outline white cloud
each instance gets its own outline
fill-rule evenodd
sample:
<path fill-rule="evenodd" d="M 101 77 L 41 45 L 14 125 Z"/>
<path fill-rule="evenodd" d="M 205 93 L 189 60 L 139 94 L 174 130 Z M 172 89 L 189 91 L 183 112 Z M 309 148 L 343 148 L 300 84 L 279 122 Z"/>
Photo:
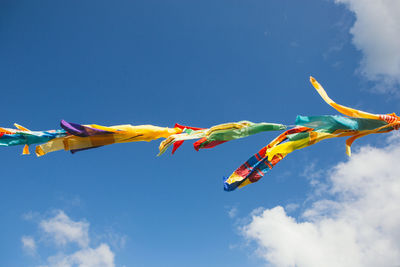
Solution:
<path fill-rule="evenodd" d="M 237 207 L 231 207 L 227 212 L 229 217 L 232 218 L 236 217 L 236 216 L 238 212 L 238 211 Z"/>
<path fill-rule="evenodd" d="M 52 218 L 40 222 L 40 228 L 58 245 L 64 245 L 71 242 L 75 242 L 82 247 L 86 247 L 88 245 L 89 241 L 88 231 L 89 227 L 89 223 L 82 221 L 75 222 L 70 219 L 63 211 L 58 211 L 58 213 Z"/>
<path fill-rule="evenodd" d="M 295 211 L 296 210 L 300 207 L 300 205 L 296 203 L 290 203 L 285 206 L 285 210 L 290 213 L 291 212 Z"/>
<path fill-rule="evenodd" d="M 90 247 L 91 241 L 89 235 L 89 224 L 86 220 L 74 221 L 62 211 L 60 209 L 53 217 L 41 220 L 37 226 L 42 230 L 38 240 L 43 240 L 43 238 L 49 242 L 45 243 L 52 245 L 49 251 L 55 253 L 45 253 L 52 255 L 47 258 L 47 264 L 41 267 L 70 267 L 74 266 L 81 267 L 114 267 L 114 254 L 107 243 L 102 243 L 96 247 Z M 40 251 L 32 237 L 28 236 L 22 236 L 23 249 L 32 252 Z M 122 247 L 125 240 L 125 236 L 120 240 Z M 111 242 L 116 238 L 117 234 L 113 234 L 113 238 Z M 70 253 L 65 253 L 66 249 Z M 74 248 L 71 253 L 71 248 Z M 68 249 L 66 248 L 68 244 Z"/>
<path fill-rule="evenodd" d="M 22 218 L 27 221 L 32 221 L 36 219 L 39 215 L 37 212 L 29 211 L 29 212 L 22 214 Z"/>
<path fill-rule="evenodd" d="M 48 261 L 49 263 L 48 267 L 70 267 L 74 266 L 83 267 L 114 267 L 114 255 L 107 244 L 100 244 L 96 249 L 90 248 L 82 249 L 70 255 L 58 255 L 49 257 Z"/>
<path fill-rule="evenodd" d="M 314 202 L 310 208 L 303 213 L 300 221 L 288 216 L 283 208 L 279 206 L 271 209 L 258 209 L 252 216 L 252 221 L 241 229 L 244 236 L 257 243 L 257 254 L 273 266 L 289 266 L 306 267 L 321 266 L 327 267 L 334 266 L 348 267 L 400 266 L 400 155 L 399 136 L 390 138 L 392 144 L 382 148 L 364 147 L 357 152 L 346 162 L 339 164 L 331 170 L 329 178 L 329 186 L 324 197 Z"/>
<path fill-rule="evenodd" d="M 36 243 L 33 237 L 29 236 L 23 236 L 21 239 L 22 245 L 24 250 L 29 254 L 34 255 L 36 252 Z"/>
<path fill-rule="evenodd" d="M 356 20 L 350 31 L 353 36 L 353 43 L 357 49 L 361 50 L 363 54 L 363 58 L 360 67 L 361 73 L 371 80 L 383 83 L 380 87 L 382 90 L 384 86 L 393 86 L 400 83 L 400 1 L 396 0 L 335 0 L 336 3 L 344 4 L 356 15 Z M 390 90 L 393 88 L 384 88 Z"/>
<path fill-rule="evenodd" d="M 127 241 L 127 237 L 126 235 L 122 235 L 113 231 L 114 230 L 109 230 L 104 233 L 104 234 L 100 236 L 100 238 L 108 240 L 109 244 L 115 249 L 119 250 L 125 248 L 126 243 Z"/>

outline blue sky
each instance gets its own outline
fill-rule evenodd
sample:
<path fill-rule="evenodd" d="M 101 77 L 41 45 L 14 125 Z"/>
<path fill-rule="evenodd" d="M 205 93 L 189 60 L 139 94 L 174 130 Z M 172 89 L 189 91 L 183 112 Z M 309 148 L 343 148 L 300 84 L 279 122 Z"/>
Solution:
<path fill-rule="evenodd" d="M 0 85 L 3 93 L 1 127 L 10 127 L 16 122 L 32 130 L 57 129 L 61 119 L 84 124 L 116 125 L 121 124 L 151 124 L 171 127 L 176 123 L 200 127 L 209 127 L 220 123 L 244 120 L 293 124 L 297 115 L 338 114 L 322 101 L 309 83 L 312 74 L 338 103 L 375 113 L 390 113 L 400 109 L 398 94 L 400 71 L 398 16 L 400 9 L 399 3 L 381 0 L 362 5 L 360 0 L 316 1 L 70 1 L 0 1 Z M 343 189 L 338 184 L 346 173 L 355 172 L 347 180 L 360 181 L 354 177 L 363 177 L 363 153 L 393 159 L 399 152 L 391 149 L 385 136 L 369 136 L 354 143 L 355 157 L 349 161 L 345 155 L 344 140 L 330 140 L 291 154 L 258 183 L 230 193 L 223 192 L 222 179 L 275 137 L 276 133 L 263 133 L 196 153 L 188 141 L 172 156 L 167 153 L 157 159 L 159 141 L 113 145 L 72 155 L 62 151 L 37 158 L 33 155 L 21 156 L 22 147 L 1 148 L 2 170 L 0 192 L 1 227 L 0 232 L 1 266 L 104 266 L 308 266 L 321 266 L 317 260 L 309 262 L 297 257 L 294 248 L 278 245 L 279 237 L 273 238 L 271 233 L 282 233 L 288 245 L 294 236 L 283 234 L 308 222 L 319 230 L 321 213 L 350 222 L 344 208 L 339 212 L 326 202 L 345 205 L 349 195 L 368 196 L 374 192 L 370 190 L 355 191 L 355 183 Z M 353 253 L 359 253 L 360 262 L 344 262 L 350 266 L 367 266 L 361 259 L 373 239 L 362 236 L 351 244 L 365 244 Z M 323 259 L 348 257 L 335 249 L 342 245 L 327 243 L 336 252 Z M 399 187 L 395 177 L 384 176 L 380 181 L 390 181 L 381 186 Z M 393 261 L 400 260 L 400 243 L 392 244 Z M 382 239 L 400 232 L 398 227 L 389 227 Z M 396 161 L 385 160 L 390 168 L 397 168 Z M 360 214 L 361 221 L 368 221 L 368 214 Z M 315 242 L 323 247 L 326 239 Z M 311 242 L 305 233 L 303 243 Z M 372 206 L 365 201 L 365 211 Z M 369 227 L 383 227 L 379 222 Z M 98 258 L 98 263 L 84 260 Z M 397 142 L 397 137 L 391 137 L 390 142 Z M 349 230 L 358 228 L 351 223 Z M 279 251 L 290 251 L 289 256 Z M 394 225 L 399 222 L 394 215 Z"/>

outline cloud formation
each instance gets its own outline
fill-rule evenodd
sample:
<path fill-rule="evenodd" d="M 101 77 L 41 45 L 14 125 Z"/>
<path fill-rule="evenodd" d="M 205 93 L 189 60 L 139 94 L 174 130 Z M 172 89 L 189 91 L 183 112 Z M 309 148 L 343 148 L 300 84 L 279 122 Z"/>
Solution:
<path fill-rule="evenodd" d="M 36 243 L 33 237 L 29 236 L 23 236 L 21 239 L 22 244 L 24 251 L 28 253 L 29 254 L 34 255 L 36 252 Z"/>
<path fill-rule="evenodd" d="M 107 244 L 101 244 L 96 248 L 87 248 L 79 250 L 74 253 L 70 255 L 65 255 L 61 254 L 54 256 L 49 257 L 48 262 L 50 264 L 42 267 L 70 267 L 74 266 L 85 267 L 110 267 L 114 266 L 114 255 Z"/>
<path fill-rule="evenodd" d="M 87 247 L 89 243 L 89 234 L 88 236 L 89 223 L 83 221 L 75 222 L 70 219 L 63 211 L 59 211 L 54 217 L 47 220 L 42 220 L 40 223 L 40 228 L 58 245 L 65 245 L 68 243 L 76 242 L 80 247 Z"/>
<path fill-rule="evenodd" d="M 74 266 L 81 267 L 114 267 L 114 254 L 107 243 L 101 243 L 96 247 L 92 247 L 90 244 L 89 229 L 89 222 L 84 220 L 78 221 L 74 221 L 60 209 L 54 216 L 40 221 L 38 226 L 41 231 L 41 235 L 37 238 L 40 240 L 43 239 L 47 241 L 55 251 L 55 255 L 49 256 L 44 265 L 40 265 L 40 267 L 70 267 Z M 35 240 L 29 236 L 23 236 L 21 240 L 24 249 L 32 254 L 38 250 Z M 71 251 L 71 248 L 75 248 L 72 253 L 65 253 L 66 248 L 68 245 L 68 251 Z"/>
<path fill-rule="evenodd" d="M 251 222 L 241 229 L 244 236 L 257 244 L 257 254 L 270 264 L 274 266 L 295 266 L 300 267 L 327 266 L 355 267 L 382 266 L 400 266 L 400 165 L 398 161 L 400 154 L 399 137 L 391 137 L 391 144 L 383 148 L 363 147 L 346 162 L 339 164 L 330 171 L 328 189 L 324 197 L 317 200 L 300 216 L 301 220 L 288 216 L 283 208 L 279 206 L 271 209 L 259 209 L 252 214 Z"/>
<path fill-rule="evenodd" d="M 382 90 L 393 90 L 390 86 L 400 85 L 400 1 L 396 0 L 335 0 L 336 3 L 344 4 L 355 14 L 356 20 L 350 32 L 353 36 L 353 44 L 364 54 L 360 66 L 360 72 L 370 80 L 382 83 L 379 87 Z"/>

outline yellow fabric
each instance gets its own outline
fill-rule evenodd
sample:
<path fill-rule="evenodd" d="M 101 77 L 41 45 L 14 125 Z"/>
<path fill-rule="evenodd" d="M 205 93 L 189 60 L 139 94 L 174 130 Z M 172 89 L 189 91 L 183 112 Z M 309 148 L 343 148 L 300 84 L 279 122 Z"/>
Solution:
<path fill-rule="evenodd" d="M 399 121 L 399 117 L 395 113 L 383 115 L 378 114 L 374 114 L 358 110 L 352 108 L 337 104 L 329 97 L 323 87 L 312 77 L 310 77 L 310 81 L 319 94 L 324 100 L 327 103 L 337 110 L 339 112 L 350 117 L 371 119 L 382 120 L 388 122 L 393 122 L 381 127 L 373 130 L 362 131 L 355 135 L 354 133 L 350 134 L 342 134 L 339 136 L 353 135 L 353 136 L 346 140 L 346 154 L 351 157 L 351 146 L 354 141 L 359 138 L 370 134 L 377 133 L 381 133 L 391 131 L 391 130 L 384 131 L 383 129 L 392 127 L 397 129 L 400 124 Z M 386 118 L 390 116 L 392 118 Z"/>
<path fill-rule="evenodd" d="M 97 129 L 106 131 L 111 132 L 118 132 L 119 130 L 114 128 L 113 126 L 111 127 L 104 126 L 93 124 L 89 125 L 83 125 L 86 126 Z"/>
<path fill-rule="evenodd" d="M 214 126 L 208 129 L 206 129 L 206 135 L 209 136 L 215 132 L 222 130 L 222 131 L 224 130 L 241 129 L 246 127 L 250 125 L 250 123 L 246 122 L 243 122 L 239 123 L 227 123 Z"/>
<path fill-rule="evenodd" d="M 71 135 L 64 137 L 54 139 L 46 143 L 36 147 L 36 156 L 42 156 L 48 153 L 63 149 L 66 150 L 72 150 L 88 148 L 107 145 L 115 143 L 121 143 L 141 141 L 149 141 L 161 138 L 166 138 L 174 134 L 182 132 L 182 130 L 178 128 L 159 127 L 151 125 L 141 125 L 137 126 L 127 125 L 120 125 L 107 127 L 96 125 L 86 125 L 90 127 L 107 131 L 114 133 L 108 134 L 96 135 L 88 137 L 82 137 Z"/>
<path fill-rule="evenodd" d="M 202 129 L 204 130 L 199 130 L 189 134 L 187 133 L 180 133 L 171 135 L 160 143 L 159 147 L 159 151 L 160 151 L 157 156 L 159 156 L 163 154 L 167 149 L 167 148 L 173 144 L 177 141 L 183 141 L 195 139 L 199 139 L 204 137 L 207 136 L 207 131 L 210 129 Z"/>
<path fill-rule="evenodd" d="M 283 156 L 285 156 L 295 150 L 303 148 L 309 145 L 309 138 L 305 138 L 299 140 L 286 142 L 273 147 L 266 150 L 266 155 L 264 156 L 268 156 L 268 160 L 271 161 L 274 156 L 278 154 L 280 154 Z"/>
<path fill-rule="evenodd" d="M 41 147 L 39 146 L 37 146 L 35 150 L 35 153 L 37 157 L 39 157 L 45 155 L 45 153 Z"/>
<path fill-rule="evenodd" d="M 14 126 L 18 129 L 22 131 L 31 131 L 26 128 L 16 123 L 14 123 Z"/>
<path fill-rule="evenodd" d="M 0 127 L 0 132 L 6 134 L 12 134 L 16 133 L 12 131 L 9 130 L 11 129 L 3 128 Z"/>
<path fill-rule="evenodd" d="M 142 125 L 138 126 L 126 125 L 120 125 L 116 126 L 111 127 L 123 131 L 123 133 L 116 132 L 115 137 L 116 143 L 126 142 L 139 141 L 147 141 L 147 142 L 161 138 L 166 138 L 174 134 L 182 133 L 182 129 L 178 128 L 173 128 L 161 127 L 150 125 Z"/>
<path fill-rule="evenodd" d="M 29 147 L 26 143 L 23 149 L 23 153 L 21 154 L 25 155 L 30 154 L 29 149 Z"/>
<path fill-rule="evenodd" d="M 226 182 L 231 184 L 237 182 L 241 181 L 246 178 L 239 175 L 235 172 L 233 172 L 230 177 L 226 180 Z M 245 185 L 249 184 L 249 182 L 246 182 L 248 179 L 241 184 L 246 183 Z"/>
<path fill-rule="evenodd" d="M 243 187 L 252 183 L 249 179 L 247 179 L 237 187 L 239 188 Z M 243 178 L 239 179 L 241 180 L 238 179 L 238 181 L 243 180 Z"/>
<path fill-rule="evenodd" d="M 61 138 L 56 138 L 49 141 L 48 142 L 38 146 L 37 145 L 35 150 L 37 157 L 42 156 L 50 152 L 52 152 L 64 149 L 64 145 L 63 141 L 65 137 L 59 137 Z"/>
<path fill-rule="evenodd" d="M 360 118 L 375 119 L 379 120 L 380 119 L 379 115 L 366 112 L 358 110 L 352 108 L 337 104 L 329 97 L 324 89 L 314 78 L 310 76 L 310 81 L 319 94 L 327 104 L 328 104 L 334 108 L 339 112 L 343 114 L 351 117 Z"/>
<path fill-rule="evenodd" d="M 400 122 L 393 122 L 395 123 L 388 124 L 373 130 L 370 130 L 360 131 L 360 133 L 351 137 L 346 140 L 346 154 L 349 156 L 351 156 L 351 146 L 353 142 L 357 139 L 370 134 L 380 133 L 389 132 L 393 130 L 391 129 L 385 130 L 383 129 L 395 127 L 399 125 L 400 125 Z"/>
<path fill-rule="evenodd" d="M 309 146 L 326 139 L 338 137 L 352 136 L 346 140 L 346 151 L 347 155 L 351 156 L 351 146 L 354 141 L 359 138 L 371 134 L 378 133 L 382 133 L 391 131 L 392 129 L 385 130 L 385 129 L 395 127 L 396 125 L 400 125 L 400 122 L 394 122 L 394 123 L 383 126 L 373 130 L 358 131 L 338 130 L 332 133 L 316 132 L 314 131 L 310 132 L 308 137 L 299 140 L 293 141 L 289 141 L 285 143 L 281 143 L 284 139 L 280 136 L 271 142 L 268 146 L 265 156 L 268 156 L 268 160 L 271 161 L 274 156 L 279 154 L 284 157 L 288 154 L 296 150 Z"/>
<path fill-rule="evenodd" d="M 290 141 L 276 145 L 277 143 L 273 143 L 275 140 L 271 143 L 266 151 L 265 156 L 268 156 L 268 160 L 271 161 L 275 155 L 280 155 L 284 157 L 295 150 L 301 149 L 307 147 L 323 140 L 331 138 L 349 136 L 354 134 L 354 132 L 350 132 L 340 130 L 333 133 L 315 132 L 313 131 L 309 133 L 309 136 L 299 140 L 294 141 Z"/>

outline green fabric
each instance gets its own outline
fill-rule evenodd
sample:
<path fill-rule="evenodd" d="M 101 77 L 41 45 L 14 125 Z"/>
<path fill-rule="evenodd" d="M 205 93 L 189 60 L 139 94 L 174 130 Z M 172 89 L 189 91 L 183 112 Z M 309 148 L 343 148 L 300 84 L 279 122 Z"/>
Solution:
<path fill-rule="evenodd" d="M 207 138 L 208 141 L 227 141 L 246 137 L 255 134 L 262 132 L 269 131 L 274 131 L 285 130 L 287 127 L 281 124 L 269 123 L 261 122 L 263 123 L 254 123 L 247 121 L 241 121 L 237 124 L 247 124 L 249 125 L 239 129 L 231 128 L 233 129 L 220 130 L 212 131 Z"/>

